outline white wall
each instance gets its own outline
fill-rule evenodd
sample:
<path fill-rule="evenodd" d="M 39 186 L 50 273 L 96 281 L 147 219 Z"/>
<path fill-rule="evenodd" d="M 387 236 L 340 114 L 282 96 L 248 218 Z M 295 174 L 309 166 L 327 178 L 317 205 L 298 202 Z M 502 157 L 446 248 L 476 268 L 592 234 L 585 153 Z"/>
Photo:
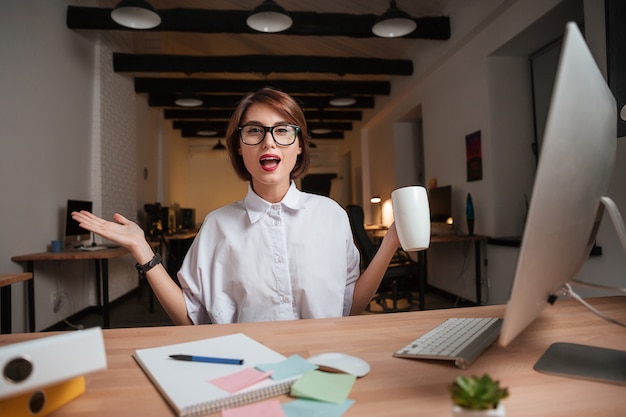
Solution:
<path fill-rule="evenodd" d="M 525 193 L 530 194 L 534 164 L 530 148 L 532 140 L 532 115 L 529 108 L 529 84 L 523 85 L 527 71 L 523 57 L 496 52 L 558 5 L 560 14 L 568 13 L 572 2 L 546 1 L 521 1 L 479 3 L 484 13 L 468 13 L 463 2 L 455 3 L 451 16 L 453 31 L 457 22 L 463 27 L 474 27 L 463 23 L 463 17 L 475 19 L 476 29 L 466 33 L 462 40 L 452 39 L 448 46 L 426 45 L 415 56 L 417 72 L 412 83 L 404 80 L 394 84 L 393 95 L 376 107 L 376 113 L 364 122 L 368 151 L 363 164 L 370 179 L 363 182 L 371 187 L 389 187 L 386 191 L 376 192 L 383 195 L 392 191 L 394 186 L 389 170 L 389 155 L 398 152 L 388 137 L 395 125 L 409 109 L 421 106 L 424 126 L 424 143 L 426 182 L 435 177 L 441 185 L 453 185 L 453 214 L 460 232 L 467 232 L 464 217 L 465 198 L 468 192 L 472 194 L 476 215 L 475 233 L 498 237 L 522 234 L 525 211 Z M 447 248 L 433 245 L 429 251 L 429 283 L 469 299 L 474 300 L 473 250 L 469 245 L 453 245 Z M 581 278 L 607 281 L 620 286 L 619 271 L 623 269 L 626 258 L 605 220 L 598 239 L 605 252 L 601 257 L 590 259 L 581 274 Z M 516 259 L 516 249 L 489 247 L 483 252 L 489 260 L 489 266 L 483 269 L 484 286 L 490 286 L 489 302 L 503 302 L 507 299 Z M 483 180 L 467 182 L 465 156 L 465 135 L 478 130 L 482 132 Z M 602 2 L 585 1 L 585 29 L 593 48 L 603 47 L 604 24 L 597 9 L 603 7 Z M 624 190 L 617 185 L 626 165 L 623 153 L 620 149 L 610 194 L 625 212 Z M 553 33 L 563 33 L 564 25 L 559 25 L 538 33 L 547 37 L 538 41 L 537 48 L 554 40 Z M 604 52 L 594 49 L 594 55 L 601 59 Z"/>
<path fill-rule="evenodd" d="M 100 39 L 95 33 L 81 33 L 67 29 L 65 24 L 67 0 L 13 0 L 0 3 L 0 51 L 4 59 L 0 69 L 0 121 L 4 138 L 0 155 L 0 192 L 2 203 L 0 250 L 5 256 L 0 259 L 0 272 L 20 272 L 23 266 L 10 261 L 11 256 L 46 251 L 51 240 L 62 238 L 63 234 L 66 199 L 94 200 L 94 212 L 108 216 L 118 210 L 136 219 L 138 195 L 136 145 L 139 131 L 150 132 L 139 127 L 139 123 L 149 123 L 153 113 L 136 100 L 131 78 L 112 73 L 111 52 L 114 47 L 111 38 Z M 38 331 L 86 307 L 96 304 L 93 262 L 40 262 L 35 265 L 36 322 Z M 129 256 L 110 263 L 111 299 L 118 297 L 136 286 L 137 280 L 133 262 Z M 26 327 L 24 285 L 13 285 L 13 331 L 23 331 Z M 53 314 L 49 295 L 54 292 L 63 292 L 66 296 L 65 306 L 57 315 Z M 85 0 L 80 5 L 95 6 L 97 2 Z M 154 162 L 143 161 L 145 165 L 155 166 Z M 156 190 L 155 182 L 147 187 Z"/>

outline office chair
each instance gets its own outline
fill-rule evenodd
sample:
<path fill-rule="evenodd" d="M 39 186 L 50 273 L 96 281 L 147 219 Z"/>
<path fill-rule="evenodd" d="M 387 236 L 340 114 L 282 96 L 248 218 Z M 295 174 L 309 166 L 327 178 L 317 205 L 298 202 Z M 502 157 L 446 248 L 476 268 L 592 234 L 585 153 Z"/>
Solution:
<path fill-rule="evenodd" d="M 382 310 L 386 312 L 396 312 L 401 310 L 398 307 L 398 300 L 405 299 L 410 303 L 408 307 L 402 311 L 410 310 L 414 303 L 414 299 L 413 294 L 409 291 L 400 291 L 400 284 L 410 283 L 414 279 L 418 280 L 419 294 L 419 308 L 424 310 L 424 293 L 425 287 L 418 263 L 412 260 L 408 254 L 402 250 L 398 250 L 383 277 L 376 296 L 372 300 L 381 306 Z M 361 255 L 361 269 L 365 270 L 373 258 L 378 248 L 372 241 L 365 230 L 364 223 L 364 215 L 362 207 L 357 205 L 348 205 L 347 210 L 352 230 L 353 236 Z M 391 299 L 393 307 L 389 308 L 385 301 Z"/>

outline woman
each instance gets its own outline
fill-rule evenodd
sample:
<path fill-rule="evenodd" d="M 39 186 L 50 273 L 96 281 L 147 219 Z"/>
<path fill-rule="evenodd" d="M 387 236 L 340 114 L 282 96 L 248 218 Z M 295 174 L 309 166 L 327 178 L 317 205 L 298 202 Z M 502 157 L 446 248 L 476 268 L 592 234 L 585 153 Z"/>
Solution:
<path fill-rule="evenodd" d="M 73 217 L 84 228 L 126 247 L 143 268 L 157 298 L 175 324 L 224 323 L 330 317 L 361 313 L 374 295 L 392 257 L 399 245 L 395 225 L 391 226 L 369 268 L 359 278 L 359 253 L 354 244 L 347 214 L 339 205 L 329 198 L 299 191 L 292 181 L 305 175 L 309 164 L 308 134 L 304 115 L 298 104 L 287 94 L 267 87 L 245 97 L 238 105 L 231 119 L 226 133 L 228 150 L 232 165 L 240 178 L 249 182 L 248 192 L 244 199 L 216 210 L 208 214 L 178 273 L 182 289 L 177 286 L 155 256 L 140 227 L 119 214 L 114 215 L 115 222 L 106 221 L 87 212 L 73 213 Z"/>

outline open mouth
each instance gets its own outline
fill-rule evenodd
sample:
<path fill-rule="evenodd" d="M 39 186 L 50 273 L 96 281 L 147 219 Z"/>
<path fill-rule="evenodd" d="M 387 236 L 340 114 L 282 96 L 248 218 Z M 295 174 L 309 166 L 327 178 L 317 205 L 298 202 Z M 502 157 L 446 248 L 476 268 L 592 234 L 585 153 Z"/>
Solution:
<path fill-rule="evenodd" d="M 262 167 L 267 170 L 271 170 L 276 169 L 280 162 L 281 161 L 279 157 L 275 155 L 262 155 L 259 161 Z"/>

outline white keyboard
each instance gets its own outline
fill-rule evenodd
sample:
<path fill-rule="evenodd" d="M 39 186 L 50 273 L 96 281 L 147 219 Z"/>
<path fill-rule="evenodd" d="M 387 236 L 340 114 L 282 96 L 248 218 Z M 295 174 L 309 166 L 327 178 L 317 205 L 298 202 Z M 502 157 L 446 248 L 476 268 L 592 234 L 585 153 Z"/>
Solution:
<path fill-rule="evenodd" d="M 496 340 L 499 335 L 503 319 L 493 318 L 450 318 L 428 332 L 394 353 L 393 356 L 402 358 L 448 360 L 454 361 L 456 366 L 465 370 L 474 360 Z"/>

